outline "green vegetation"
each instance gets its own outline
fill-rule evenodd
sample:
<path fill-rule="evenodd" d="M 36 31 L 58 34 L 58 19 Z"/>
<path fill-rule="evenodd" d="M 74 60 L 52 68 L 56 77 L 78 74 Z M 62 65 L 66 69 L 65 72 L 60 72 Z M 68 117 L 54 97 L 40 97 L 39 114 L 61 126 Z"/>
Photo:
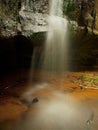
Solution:
<path fill-rule="evenodd" d="M 75 9 L 75 4 L 74 0 L 64 0 L 63 7 L 63 11 L 64 15 L 65 15 L 69 18 L 67 19 L 76 20 L 76 16 L 75 18 L 76 14 Z"/>
<path fill-rule="evenodd" d="M 75 82 L 79 83 L 81 86 L 85 88 L 86 87 L 94 87 L 98 86 L 98 75 L 97 74 L 87 73 L 87 72 L 83 74 L 85 75 L 80 76 Z"/>
<path fill-rule="evenodd" d="M 76 16 L 76 8 L 75 1 L 73 0 L 64 0 L 63 3 L 63 13 L 67 18 L 69 20 L 69 24 L 68 28 L 69 32 L 69 36 L 72 37 L 75 35 L 77 30 L 77 26 L 75 22 L 74 23 L 70 21 L 77 21 Z"/>

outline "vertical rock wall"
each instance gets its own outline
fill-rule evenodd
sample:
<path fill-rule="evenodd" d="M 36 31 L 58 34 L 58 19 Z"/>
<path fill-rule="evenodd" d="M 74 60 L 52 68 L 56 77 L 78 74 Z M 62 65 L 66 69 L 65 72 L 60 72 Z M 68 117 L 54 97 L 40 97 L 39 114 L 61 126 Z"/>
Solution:
<path fill-rule="evenodd" d="M 96 0 L 96 28 L 98 31 L 98 0 Z"/>
<path fill-rule="evenodd" d="M 11 36 L 17 34 L 18 31 L 21 31 L 23 35 L 27 36 L 32 34 L 33 32 L 37 32 L 46 31 L 47 29 L 47 21 L 46 21 L 48 13 L 48 0 L 25 0 L 24 2 L 21 0 L 20 1 L 19 3 L 18 2 L 14 3 L 14 6 L 13 3 L 13 2 L 7 5 L 5 4 L 7 3 L 0 2 L 0 13 L 2 10 L 2 14 L 4 14 L 4 17 L 3 15 L 1 16 L 0 14 L 0 35 L 7 36 Z M 10 8 L 10 5 L 13 5 L 13 8 L 14 9 Z M 19 5 L 19 7 L 18 8 L 18 3 Z M 15 5 L 15 9 L 14 7 Z"/>
<path fill-rule="evenodd" d="M 20 11 L 19 12 L 19 17 L 20 21 L 18 25 L 18 30 L 22 32 L 22 34 L 27 35 L 25 36 L 30 35 L 34 32 L 38 32 L 47 31 L 47 21 L 46 21 L 48 14 L 48 1 L 46 0 L 31 0 L 33 1 L 29 1 L 25 3 L 22 3 L 22 6 Z"/>

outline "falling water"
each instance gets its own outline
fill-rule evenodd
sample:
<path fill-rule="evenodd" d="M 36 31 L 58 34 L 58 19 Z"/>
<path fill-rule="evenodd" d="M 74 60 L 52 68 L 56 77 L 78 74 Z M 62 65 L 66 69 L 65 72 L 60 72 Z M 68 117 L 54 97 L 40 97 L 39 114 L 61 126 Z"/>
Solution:
<path fill-rule="evenodd" d="M 66 18 L 64 17 L 63 16 L 63 0 L 50 0 L 49 5 L 50 7 L 48 21 L 48 28 L 46 40 L 45 45 L 44 52 L 45 53 L 40 56 L 38 54 L 40 53 L 38 52 L 40 49 L 37 50 L 36 47 L 33 54 L 31 69 L 30 74 L 30 82 L 32 82 L 33 77 L 34 79 L 35 74 L 32 74 L 32 70 L 35 70 L 37 68 L 41 68 L 43 70 L 47 70 L 57 72 L 64 72 L 68 67 L 67 61 L 68 59 L 68 50 L 67 33 L 67 28 L 68 22 Z M 42 72 L 41 70 L 41 73 L 39 72 L 38 76 L 40 79 L 44 77 L 42 76 L 44 71 Z"/>
<path fill-rule="evenodd" d="M 45 46 L 45 53 L 44 60 L 43 69 L 48 70 L 56 71 L 60 71 L 60 72 L 65 70 L 66 69 L 67 53 L 67 23 L 68 23 L 66 19 L 67 18 L 63 18 L 63 0 L 50 0 L 50 14 L 48 20 L 48 27 L 49 29 L 47 34 L 47 38 Z"/>

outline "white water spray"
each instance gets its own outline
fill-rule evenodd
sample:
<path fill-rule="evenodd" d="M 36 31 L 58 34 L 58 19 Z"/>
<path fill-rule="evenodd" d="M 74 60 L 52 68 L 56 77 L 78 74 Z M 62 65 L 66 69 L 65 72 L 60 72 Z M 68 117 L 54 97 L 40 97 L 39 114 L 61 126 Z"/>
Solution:
<path fill-rule="evenodd" d="M 43 69 L 47 70 L 58 71 L 60 72 L 65 70 L 66 69 L 67 53 L 67 48 L 68 50 L 67 43 L 67 38 L 66 40 L 67 32 L 67 25 L 68 23 L 66 19 L 64 18 L 63 17 L 63 0 L 50 0 L 50 15 L 48 19 L 49 29 L 47 34 L 47 38 L 45 46 L 45 55 L 44 60 Z"/>

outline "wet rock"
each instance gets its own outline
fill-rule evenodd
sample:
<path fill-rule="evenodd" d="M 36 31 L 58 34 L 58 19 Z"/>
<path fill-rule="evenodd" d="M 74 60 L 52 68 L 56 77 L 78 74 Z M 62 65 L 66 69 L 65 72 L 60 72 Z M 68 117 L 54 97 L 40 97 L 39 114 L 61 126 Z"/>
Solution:
<path fill-rule="evenodd" d="M 46 22 L 48 11 L 48 0 L 32 0 L 28 1 L 19 3 L 19 9 L 17 10 L 17 14 L 14 14 L 14 12 L 11 12 L 11 16 L 6 16 L 6 19 L 5 19 L 1 17 L 0 20 L 0 32 L 3 36 L 7 36 L 7 37 L 16 35 L 17 33 L 17 31 L 21 31 L 23 35 L 28 36 L 32 35 L 35 32 L 40 32 L 47 31 L 47 22 Z"/>
<path fill-rule="evenodd" d="M 26 3 L 22 3 L 22 6 L 20 12 L 19 10 L 20 25 L 18 25 L 19 32 L 20 31 L 21 31 L 23 35 L 28 36 L 29 36 L 36 32 L 43 32 L 47 31 L 47 24 L 48 8 L 48 0 L 32 0 L 32 2 L 31 0 L 29 4 L 29 2 L 25 4 Z"/>
<path fill-rule="evenodd" d="M 39 100 L 36 96 L 32 101 L 32 103 L 37 103 Z"/>
<path fill-rule="evenodd" d="M 16 25 L 16 21 L 14 20 L 12 20 L 14 19 L 10 17 L 8 18 L 5 19 L 7 20 L 3 19 L 2 20 L 0 23 L 1 24 L 0 27 L 1 33 L 3 36 L 7 36 L 7 37 L 16 35 L 16 27 L 17 29 Z"/>
<path fill-rule="evenodd" d="M 40 32 L 47 31 L 47 21 L 46 20 L 48 15 L 46 14 L 41 13 L 32 11 L 33 10 L 29 11 L 24 9 L 27 7 L 23 6 L 19 13 L 20 23 L 22 24 L 18 24 L 18 27 L 17 27 L 19 31 L 21 31 L 23 35 L 28 36 L 29 36 L 36 32 Z"/>
<path fill-rule="evenodd" d="M 85 88 L 82 86 L 80 86 L 80 89 L 83 90 Z"/>

